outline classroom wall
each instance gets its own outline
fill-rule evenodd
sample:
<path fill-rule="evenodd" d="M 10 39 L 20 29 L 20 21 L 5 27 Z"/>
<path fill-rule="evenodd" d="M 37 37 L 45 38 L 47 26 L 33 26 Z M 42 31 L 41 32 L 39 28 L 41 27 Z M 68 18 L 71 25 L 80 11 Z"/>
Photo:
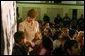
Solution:
<path fill-rule="evenodd" d="M 84 9 L 78 9 L 77 16 L 78 20 L 81 15 L 82 14 L 84 14 Z"/>
<path fill-rule="evenodd" d="M 72 6 L 74 5 L 60 5 L 46 4 L 23 4 L 17 3 L 17 7 L 19 7 L 19 12 L 20 16 L 19 17 L 23 19 L 25 19 L 27 11 L 28 10 L 32 8 L 35 8 L 38 12 L 38 16 L 39 14 L 38 19 L 43 20 L 43 17 L 46 12 L 48 16 L 49 15 L 51 22 L 55 21 L 54 20 L 54 19 L 59 12 L 62 18 L 63 16 L 64 18 L 65 13 L 68 13 L 69 17 L 72 18 L 72 9 L 78 9 L 78 13 L 77 18 L 79 18 L 80 13 L 83 13 L 84 11 L 84 6 L 80 6 L 76 5 Z"/>

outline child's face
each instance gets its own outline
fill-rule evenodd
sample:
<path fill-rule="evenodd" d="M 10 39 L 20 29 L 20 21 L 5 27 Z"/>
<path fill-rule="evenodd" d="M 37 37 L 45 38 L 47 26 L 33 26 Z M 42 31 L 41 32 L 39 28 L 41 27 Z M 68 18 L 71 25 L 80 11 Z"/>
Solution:
<path fill-rule="evenodd" d="M 62 35 L 68 35 L 69 29 L 65 28 L 62 28 Z"/>
<path fill-rule="evenodd" d="M 46 23 L 45 27 L 46 25 L 46 29 L 47 28 L 51 27 L 49 25 L 49 23 Z"/>
<path fill-rule="evenodd" d="M 45 30 L 44 35 L 45 35 L 49 36 L 50 34 L 49 30 L 47 30 L 49 29 Z"/>
<path fill-rule="evenodd" d="M 24 44 L 24 39 L 25 39 L 23 35 L 23 38 L 21 40 Z"/>

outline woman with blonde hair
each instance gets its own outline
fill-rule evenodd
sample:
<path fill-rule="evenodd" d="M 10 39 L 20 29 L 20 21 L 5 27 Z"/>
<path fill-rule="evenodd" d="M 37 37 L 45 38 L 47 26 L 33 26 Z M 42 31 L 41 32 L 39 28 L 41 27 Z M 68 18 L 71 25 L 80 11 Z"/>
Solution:
<path fill-rule="evenodd" d="M 25 41 L 25 42 L 29 42 L 33 48 L 35 46 L 35 42 L 34 44 L 33 40 L 35 37 L 36 33 L 37 33 L 41 32 L 39 30 L 39 23 L 36 21 L 35 20 L 37 16 L 37 11 L 36 13 L 35 9 L 30 9 L 27 13 L 27 17 L 24 21 L 19 24 L 19 31 L 23 31 L 25 34 L 25 38 L 26 36 Z"/>

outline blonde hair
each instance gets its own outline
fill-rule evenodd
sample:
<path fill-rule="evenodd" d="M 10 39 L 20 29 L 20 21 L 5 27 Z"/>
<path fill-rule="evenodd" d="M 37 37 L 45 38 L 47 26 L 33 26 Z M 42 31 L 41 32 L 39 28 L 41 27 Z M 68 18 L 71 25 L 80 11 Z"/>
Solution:
<path fill-rule="evenodd" d="M 27 12 L 27 16 L 33 18 L 35 18 L 37 15 L 37 11 L 36 13 L 35 9 L 31 9 Z"/>

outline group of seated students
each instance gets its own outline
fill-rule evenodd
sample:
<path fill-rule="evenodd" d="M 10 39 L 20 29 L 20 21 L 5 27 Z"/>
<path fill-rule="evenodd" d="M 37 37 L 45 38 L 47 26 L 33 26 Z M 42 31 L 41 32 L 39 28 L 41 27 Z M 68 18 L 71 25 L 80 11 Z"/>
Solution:
<path fill-rule="evenodd" d="M 63 25 L 65 26 L 60 26 L 60 28 L 57 24 L 57 27 L 54 23 L 54 25 L 49 23 L 50 22 L 44 22 L 44 24 L 40 24 L 40 27 L 42 38 L 40 38 L 36 37 L 33 41 L 36 43 L 37 43 L 35 47 L 32 47 L 31 44 L 28 44 L 24 42 L 25 38 L 24 40 L 24 32 L 20 31 L 19 31 L 14 34 L 15 44 L 14 45 L 12 54 L 15 55 L 19 54 L 24 55 L 84 55 L 84 30 L 83 32 L 80 28 L 80 30 L 73 28 L 69 26 Z M 28 51 L 30 46 L 34 49 L 30 52 Z M 39 39 L 38 40 L 38 41 L 35 40 Z"/>
<path fill-rule="evenodd" d="M 84 46 L 84 32 L 83 31 L 79 31 L 79 33 L 77 30 L 69 29 L 65 27 L 64 27 L 60 30 L 61 29 L 56 29 L 53 35 L 52 33 L 52 29 L 51 29 L 46 26 L 48 28 L 44 28 L 43 33 L 42 31 L 43 35 L 42 33 L 43 36 L 41 40 L 40 38 L 41 43 L 40 41 L 39 44 L 35 46 L 34 50 L 31 52 L 30 51 L 30 55 L 84 55 L 84 48 L 83 50 Z M 27 55 L 28 51 L 29 48 L 27 48 L 31 45 L 25 45 L 23 41 L 24 41 L 24 33 L 20 31 L 18 32 L 16 32 L 14 36 L 15 42 L 17 44 L 13 45 L 16 46 L 12 49 L 14 49 L 13 52 L 14 55 L 18 54 Z"/>
<path fill-rule="evenodd" d="M 52 28 L 51 28 L 49 23 L 45 23 L 45 26 L 41 28 L 44 28 L 44 30 L 42 30 L 43 35 L 42 33 L 43 37 L 45 35 L 49 37 L 52 41 L 52 43 L 53 49 L 51 51 L 53 52 L 50 54 L 55 55 L 84 55 L 84 49 L 83 51 L 84 45 L 84 31 L 80 30 L 82 31 L 75 29 L 74 29 L 70 27 L 66 26 L 60 27 L 56 27 L 56 26 Z M 47 43 L 46 43 L 47 45 L 49 44 Z M 49 47 L 49 46 L 48 45 L 48 47 Z"/>

